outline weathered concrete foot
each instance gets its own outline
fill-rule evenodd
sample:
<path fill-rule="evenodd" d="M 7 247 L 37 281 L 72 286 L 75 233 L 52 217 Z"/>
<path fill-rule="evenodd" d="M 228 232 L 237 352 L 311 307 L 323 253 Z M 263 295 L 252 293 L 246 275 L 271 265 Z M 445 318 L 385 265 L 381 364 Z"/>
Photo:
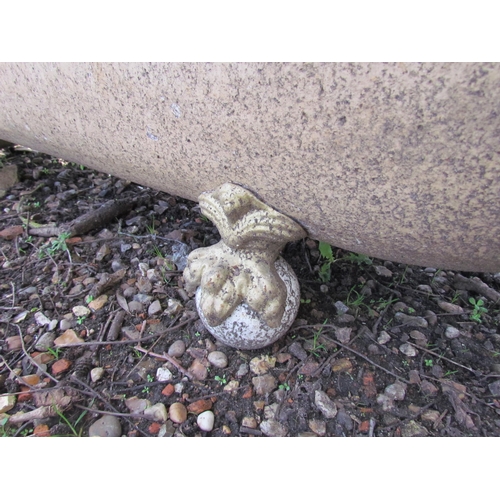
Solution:
<path fill-rule="evenodd" d="M 226 344 L 239 349 L 258 349 L 273 343 L 285 334 L 294 320 L 300 304 L 300 294 L 298 281 L 292 269 L 278 254 L 287 242 L 306 237 L 306 232 L 297 223 L 264 204 L 247 190 L 237 185 L 226 183 L 214 191 L 203 193 L 199 197 L 202 213 L 213 221 L 219 230 L 222 240 L 214 246 L 194 250 L 189 256 L 184 275 L 187 291 L 196 292 L 196 303 L 200 317 L 207 328 L 215 337 Z"/>

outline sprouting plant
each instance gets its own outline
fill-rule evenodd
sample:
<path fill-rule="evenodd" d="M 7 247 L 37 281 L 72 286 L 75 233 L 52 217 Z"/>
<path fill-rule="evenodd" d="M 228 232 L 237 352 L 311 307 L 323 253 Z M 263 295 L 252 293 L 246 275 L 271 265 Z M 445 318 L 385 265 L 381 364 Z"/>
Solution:
<path fill-rule="evenodd" d="M 88 304 L 94 300 L 94 299 L 93 295 L 88 295 L 85 300 L 87 304 Z"/>
<path fill-rule="evenodd" d="M 358 307 L 362 304 L 365 297 L 357 291 L 355 290 L 355 286 L 353 286 L 350 290 L 346 300 L 346 305 L 350 307 Z M 355 299 L 351 298 L 352 293 L 353 294 L 357 295 Z"/>
<path fill-rule="evenodd" d="M 285 382 L 285 383 L 279 385 L 279 389 L 282 390 L 288 390 L 286 391 L 290 390 L 290 388 L 289 384 Z"/>
<path fill-rule="evenodd" d="M 156 234 L 155 221 L 155 220 L 154 216 L 153 216 L 151 224 L 147 226 L 147 231 L 148 229 L 149 234 L 154 235 Z"/>
<path fill-rule="evenodd" d="M 148 374 L 146 378 L 147 382 L 148 383 L 152 383 L 154 380 L 154 376 L 153 376 L 150 374 Z M 143 386 L 142 392 L 146 394 L 149 394 L 150 390 L 150 388 L 149 386 L 145 386 L 144 388 Z"/>
<path fill-rule="evenodd" d="M 461 295 L 459 292 L 456 292 L 451 300 L 451 303 L 454 304 L 457 302 Z"/>
<path fill-rule="evenodd" d="M 59 357 L 61 353 L 61 349 L 59 348 L 52 349 L 51 347 L 48 347 L 47 350 L 56 360 L 60 358 Z"/>
<path fill-rule="evenodd" d="M 322 332 L 323 328 L 323 325 L 318 331 L 314 333 L 313 337 L 312 346 L 310 350 L 314 356 L 319 357 L 320 353 L 320 351 L 326 351 L 326 349 L 324 345 L 319 343 L 319 338 Z M 327 323 L 328 319 L 326 319 L 323 323 L 324 326 Z"/>
<path fill-rule="evenodd" d="M 86 318 L 87 320 L 87 316 L 81 316 L 79 317 L 78 317 L 76 321 L 78 325 L 82 325 L 84 322 Z"/>
<path fill-rule="evenodd" d="M 194 335 L 197 337 L 200 337 L 201 335 L 201 333 L 197 331 L 196 331 Z"/>
<path fill-rule="evenodd" d="M 300 303 L 303 304 L 307 304 L 311 303 L 311 299 L 300 299 Z"/>
<path fill-rule="evenodd" d="M 455 374 L 458 373 L 458 370 L 453 371 L 449 370 L 444 374 L 444 377 L 450 376 Z"/>
<path fill-rule="evenodd" d="M 224 374 L 222 377 L 221 377 L 217 375 L 213 379 L 220 383 L 219 384 L 224 385 L 228 382 L 227 381 Z"/>
<path fill-rule="evenodd" d="M 404 367 L 408 367 L 409 366 L 409 362 L 406 360 L 402 360 L 402 364 Z"/>
<path fill-rule="evenodd" d="M 433 360 L 431 359 L 425 359 L 424 362 L 425 366 L 428 367 L 432 367 L 433 365 Z"/>
<path fill-rule="evenodd" d="M 319 242 L 319 250 L 322 258 L 325 260 L 321 266 L 319 272 L 319 276 L 322 282 L 326 283 L 330 281 L 331 277 L 331 266 L 335 261 L 332 248 L 328 243 L 323 242 Z"/>
<path fill-rule="evenodd" d="M 67 251 L 68 249 L 66 241 L 72 234 L 65 232 L 60 234 L 57 238 L 51 241 L 50 244 L 47 244 L 41 247 L 39 255 L 41 258 L 45 254 L 50 256 L 54 255 L 60 251 Z"/>
<path fill-rule="evenodd" d="M 344 259 L 350 262 L 360 265 L 363 264 L 370 265 L 374 262 L 369 257 L 363 254 L 358 254 L 350 252 Z"/>
<path fill-rule="evenodd" d="M 77 432 L 77 427 L 80 422 L 87 412 L 87 410 L 84 410 L 79 416 L 73 425 L 63 413 L 56 405 L 53 405 L 53 408 L 56 413 L 64 423 L 68 426 L 75 437 L 81 437 L 82 432 L 83 428 L 82 428 L 78 431 Z"/>
<path fill-rule="evenodd" d="M 412 314 L 416 312 L 416 310 L 414 308 L 410 307 L 409 306 L 407 312 L 410 314 Z"/>
<path fill-rule="evenodd" d="M 482 321 L 481 317 L 483 314 L 488 312 L 486 307 L 485 309 L 484 305 L 484 301 L 482 299 L 478 299 L 477 302 L 473 297 L 469 297 L 469 302 L 475 307 L 469 316 L 470 319 L 479 323 L 483 322 Z"/>

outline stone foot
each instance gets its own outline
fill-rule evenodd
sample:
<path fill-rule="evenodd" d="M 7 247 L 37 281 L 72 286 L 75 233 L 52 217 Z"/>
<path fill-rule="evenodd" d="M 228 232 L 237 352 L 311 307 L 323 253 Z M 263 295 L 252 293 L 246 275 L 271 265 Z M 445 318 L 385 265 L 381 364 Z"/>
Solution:
<path fill-rule="evenodd" d="M 286 243 L 305 237 L 307 233 L 297 223 L 264 204 L 247 190 L 237 185 L 227 183 L 215 190 L 201 194 L 199 198 L 202 213 L 213 221 L 219 230 L 222 240 L 211 247 L 197 249 L 189 255 L 184 277 L 188 292 L 196 292 L 196 302 L 199 315 L 208 330 L 223 343 L 239 349 L 258 349 L 273 343 L 285 334 L 295 319 L 300 303 L 299 285 L 293 269 L 278 255 Z"/>

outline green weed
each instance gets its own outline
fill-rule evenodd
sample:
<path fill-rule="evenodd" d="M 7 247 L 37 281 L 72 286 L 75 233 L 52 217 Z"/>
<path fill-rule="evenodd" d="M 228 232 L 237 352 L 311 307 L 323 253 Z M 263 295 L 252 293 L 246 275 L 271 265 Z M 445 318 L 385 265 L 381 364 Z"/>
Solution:
<path fill-rule="evenodd" d="M 483 314 L 488 312 L 487 308 L 484 307 L 484 300 L 480 299 L 476 301 L 474 298 L 470 297 L 469 299 L 469 303 L 470 303 L 475 307 L 469 316 L 470 319 L 479 323 L 483 323 L 481 318 Z"/>
<path fill-rule="evenodd" d="M 50 244 L 47 244 L 41 247 L 39 254 L 39 257 L 42 258 L 46 255 L 48 256 L 52 256 L 56 254 L 61 251 L 67 251 L 68 249 L 66 241 L 72 234 L 65 232 L 60 234 L 57 238 L 51 241 Z"/>
<path fill-rule="evenodd" d="M 326 283 L 330 281 L 331 277 L 331 266 L 335 261 L 332 248 L 328 243 L 319 242 L 319 249 L 321 256 L 325 261 L 321 266 L 319 272 L 319 276 L 322 282 Z"/>
<path fill-rule="evenodd" d="M 433 360 L 431 359 L 425 359 L 424 362 L 425 366 L 428 367 L 433 367 Z"/>
<path fill-rule="evenodd" d="M 226 385 L 227 383 L 227 381 L 224 374 L 222 377 L 221 377 L 217 375 L 214 378 L 215 381 L 219 382 L 220 385 Z"/>

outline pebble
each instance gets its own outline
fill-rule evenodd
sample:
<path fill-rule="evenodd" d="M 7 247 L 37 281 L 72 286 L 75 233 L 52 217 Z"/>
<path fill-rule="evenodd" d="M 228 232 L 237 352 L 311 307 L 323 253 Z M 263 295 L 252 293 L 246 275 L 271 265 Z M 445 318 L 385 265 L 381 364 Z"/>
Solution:
<path fill-rule="evenodd" d="M 89 437 L 117 437 L 121 436 L 121 425 L 120 421 L 117 417 L 110 415 L 105 415 L 92 424 L 89 429 Z"/>
<path fill-rule="evenodd" d="M 147 415 L 152 417 L 155 421 L 162 422 L 166 422 L 168 417 L 167 411 L 165 405 L 162 403 L 158 403 L 154 405 L 145 409 L 144 411 L 144 415 Z"/>
<path fill-rule="evenodd" d="M 423 393 L 427 396 L 434 396 L 438 393 L 439 389 L 435 386 L 430 382 L 426 380 L 422 381 L 422 382 L 420 387 Z"/>
<path fill-rule="evenodd" d="M 341 315 L 346 313 L 349 311 L 349 307 L 346 305 L 341 301 L 338 301 L 334 303 L 334 305 L 336 309 L 338 314 Z"/>
<path fill-rule="evenodd" d="M 146 399 L 141 399 L 135 396 L 132 397 L 125 400 L 125 405 L 131 413 L 142 413 L 149 407 L 151 407 L 151 402 Z"/>
<path fill-rule="evenodd" d="M 201 431 L 209 432 L 213 430 L 215 418 L 214 414 L 212 411 L 208 410 L 198 415 L 197 419 L 197 423 Z"/>
<path fill-rule="evenodd" d="M 94 383 L 102 379 L 104 375 L 105 371 L 104 368 L 100 367 L 94 367 L 90 372 L 90 376 L 93 383 L 94 381 Z"/>
<path fill-rule="evenodd" d="M 423 437 L 428 436 L 428 432 L 426 428 L 422 426 L 413 420 L 411 420 L 405 424 L 401 428 L 401 433 L 403 437 Z"/>
<path fill-rule="evenodd" d="M 337 408 L 335 402 L 332 401 L 325 392 L 316 389 L 315 394 L 315 404 L 317 408 L 321 411 L 325 418 L 334 418 L 337 414 Z"/>
<path fill-rule="evenodd" d="M 266 355 L 255 357 L 250 361 L 250 369 L 254 374 L 259 375 L 263 375 L 267 373 L 270 369 L 275 367 L 276 362 L 276 358 Z"/>
<path fill-rule="evenodd" d="M 52 373 L 56 376 L 66 371 L 70 368 L 72 364 L 70 360 L 66 359 L 60 359 L 54 363 L 51 368 Z"/>
<path fill-rule="evenodd" d="M 329 289 L 327 285 L 323 284 L 320 287 L 320 291 L 325 294 L 328 293 Z"/>
<path fill-rule="evenodd" d="M 421 332 L 417 330 L 414 330 L 409 333 L 410 337 L 414 340 L 416 344 L 422 347 L 426 346 L 428 342 L 427 337 Z"/>
<path fill-rule="evenodd" d="M 16 397 L 15 395 L 7 394 L 9 395 L 4 395 L 0 396 L 0 414 L 3 413 L 10 411 L 15 405 L 16 403 Z"/>
<path fill-rule="evenodd" d="M 165 314 L 169 316 L 174 316 L 178 314 L 183 308 L 182 303 L 175 299 L 169 299 L 167 305 L 167 307 L 165 311 Z"/>
<path fill-rule="evenodd" d="M 157 369 L 156 374 L 156 380 L 160 382 L 168 381 L 173 380 L 174 377 L 172 372 L 165 366 L 162 366 Z"/>
<path fill-rule="evenodd" d="M 436 325 L 438 320 L 437 316 L 433 311 L 429 310 L 428 310 L 426 311 L 425 312 L 425 316 L 424 316 L 430 326 L 434 326 Z"/>
<path fill-rule="evenodd" d="M 391 278 L 393 273 L 387 268 L 384 266 L 373 266 L 374 269 L 377 275 L 390 278 L 390 276 Z"/>
<path fill-rule="evenodd" d="M 148 308 L 148 315 L 151 316 L 160 313 L 162 310 L 161 305 L 159 300 L 156 300 L 150 304 Z"/>
<path fill-rule="evenodd" d="M 406 311 L 408 310 L 408 306 L 406 303 L 399 301 L 400 302 L 396 302 L 392 307 L 393 307 L 393 311 L 396 312 Z"/>
<path fill-rule="evenodd" d="M 88 305 L 91 310 L 95 311 L 99 310 L 105 305 L 108 300 L 108 296 L 106 295 L 102 295 L 97 298 L 91 301 Z"/>
<path fill-rule="evenodd" d="M 335 335 L 338 341 L 342 343 L 347 343 L 350 341 L 352 330 L 353 329 L 348 327 L 344 327 L 342 328 L 336 328 L 335 331 Z"/>
<path fill-rule="evenodd" d="M 171 405 L 169 409 L 169 417 L 172 422 L 180 424 L 187 420 L 187 409 L 182 403 L 176 402 Z"/>
<path fill-rule="evenodd" d="M 135 300 L 128 302 L 128 306 L 131 313 L 139 313 L 143 311 L 143 304 L 140 302 Z"/>
<path fill-rule="evenodd" d="M 56 334 L 51 332 L 45 332 L 36 343 L 35 346 L 36 350 L 41 351 L 46 351 L 54 345 L 55 337 L 56 339 Z"/>
<path fill-rule="evenodd" d="M 390 335 L 387 332 L 383 331 L 382 331 L 377 339 L 377 342 L 382 345 L 383 345 L 389 342 L 391 339 Z"/>
<path fill-rule="evenodd" d="M 384 391 L 385 395 L 393 399 L 394 400 L 401 401 L 405 398 L 406 392 L 406 384 L 405 384 L 401 382 L 394 382 L 396 383 L 390 385 L 386 387 Z"/>
<path fill-rule="evenodd" d="M 52 319 L 54 320 L 51 320 L 48 326 L 48 330 L 51 331 L 55 330 L 57 326 L 58 322 L 56 319 Z"/>
<path fill-rule="evenodd" d="M 355 321 L 355 317 L 350 314 L 343 314 L 339 316 L 336 319 L 338 323 L 351 323 Z"/>
<path fill-rule="evenodd" d="M 312 432 L 313 432 L 317 435 L 321 436 L 325 436 L 326 434 L 326 422 L 322 420 L 312 419 L 314 420 L 309 420 L 308 425 Z"/>
<path fill-rule="evenodd" d="M 187 409 L 189 413 L 193 413 L 197 415 L 201 413 L 211 409 L 212 407 L 212 401 L 209 399 L 203 399 L 194 402 L 188 405 Z"/>
<path fill-rule="evenodd" d="M 225 353 L 224 353 L 220 351 L 213 351 L 208 354 L 208 361 L 214 366 L 222 369 L 227 367 L 228 365 L 228 359 Z"/>
<path fill-rule="evenodd" d="M 173 357 L 180 357 L 185 353 L 186 347 L 185 343 L 184 341 L 179 339 L 179 340 L 174 341 L 168 350 L 168 354 Z"/>
<path fill-rule="evenodd" d="M 66 319 L 62 319 L 59 324 L 59 328 L 61 331 L 65 331 L 71 328 L 72 324 L 70 320 Z"/>
<path fill-rule="evenodd" d="M 349 372 L 352 371 L 353 366 L 351 362 L 348 358 L 340 358 L 334 360 L 331 365 L 333 373 L 345 372 Z"/>
<path fill-rule="evenodd" d="M 84 341 L 79 337 L 78 336 L 74 330 L 70 329 L 68 329 L 60 336 L 54 341 L 54 345 L 62 347 L 67 345 L 70 344 L 83 343 Z"/>
<path fill-rule="evenodd" d="M 417 351 L 412 345 L 405 343 L 400 346 L 399 349 L 402 353 L 409 357 L 414 357 L 416 356 L 418 352 Z"/>
<path fill-rule="evenodd" d="M 20 350 L 22 349 L 22 341 L 20 336 L 18 335 L 14 335 L 16 336 L 6 337 L 5 341 L 7 345 L 7 351 L 11 351 Z"/>
<path fill-rule="evenodd" d="M 227 392 L 231 392 L 236 390 L 239 386 L 239 381 L 233 380 L 232 379 L 229 383 L 224 386 L 223 391 Z"/>
<path fill-rule="evenodd" d="M 280 423 L 274 420 L 264 420 L 260 425 L 260 429 L 266 436 L 271 437 L 284 437 L 287 435 L 288 431 L 286 427 Z"/>
<path fill-rule="evenodd" d="M 299 342 L 294 342 L 289 346 L 288 350 L 290 354 L 291 354 L 300 360 L 303 361 L 308 357 L 307 353 Z"/>
<path fill-rule="evenodd" d="M 150 304 L 152 301 L 152 297 L 149 295 L 143 293 L 139 293 L 135 295 L 134 295 L 133 299 L 138 302 L 142 304 Z"/>
<path fill-rule="evenodd" d="M 460 336 L 460 331 L 456 328 L 452 326 L 448 326 L 445 331 L 445 335 L 448 339 L 452 339 L 457 338 Z"/>
<path fill-rule="evenodd" d="M 245 427 L 253 429 L 256 429 L 258 424 L 255 418 L 250 416 L 247 416 L 243 417 L 241 424 L 244 428 Z"/>
<path fill-rule="evenodd" d="M 207 368 L 204 365 L 200 360 L 194 358 L 193 362 L 189 368 L 188 371 L 196 380 L 204 380 L 207 378 L 208 374 Z"/>
<path fill-rule="evenodd" d="M 264 395 L 272 392 L 277 386 L 277 382 L 275 378 L 271 375 L 263 375 L 257 376 L 252 378 L 252 383 L 255 389 L 256 395 Z"/>
<path fill-rule="evenodd" d="M 452 314 L 463 314 L 464 312 L 463 308 L 461 306 L 443 301 L 438 301 L 437 303 L 440 308 L 446 312 Z"/>
<path fill-rule="evenodd" d="M 406 326 L 410 326 L 423 328 L 427 328 L 428 324 L 427 320 L 421 317 L 417 316 L 412 316 L 405 314 L 401 312 L 397 312 L 395 315 L 395 319 L 400 323 L 402 323 Z"/>
<path fill-rule="evenodd" d="M 345 429 L 348 431 L 352 430 L 354 426 L 353 421 L 349 414 L 344 410 L 340 409 L 337 414 L 337 415 L 336 419 L 338 424 L 339 424 Z"/>
<path fill-rule="evenodd" d="M 42 312 L 39 311 L 35 313 L 34 318 L 36 323 L 40 326 L 44 326 L 49 324 L 51 320 L 45 316 Z"/>
<path fill-rule="evenodd" d="M 247 375 L 249 371 L 249 367 L 247 363 L 242 363 L 238 368 L 236 375 L 237 378 L 241 378 Z"/>
<path fill-rule="evenodd" d="M 88 316 L 91 312 L 89 308 L 88 308 L 84 306 L 80 305 L 72 308 L 73 314 L 78 317 Z"/>
<path fill-rule="evenodd" d="M 420 418 L 424 421 L 430 422 L 433 423 L 437 422 L 440 417 L 440 412 L 435 410 L 428 410 L 424 412 L 423 412 Z"/>
<path fill-rule="evenodd" d="M 500 395 L 500 380 L 498 381 L 496 381 L 488 385 L 488 387 L 493 397 L 499 397 Z"/>
<path fill-rule="evenodd" d="M 417 290 L 422 291 L 426 293 L 432 294 L 433 292 L 432 288 L 428 285 L 423 284 L 417 286 Z"/>

